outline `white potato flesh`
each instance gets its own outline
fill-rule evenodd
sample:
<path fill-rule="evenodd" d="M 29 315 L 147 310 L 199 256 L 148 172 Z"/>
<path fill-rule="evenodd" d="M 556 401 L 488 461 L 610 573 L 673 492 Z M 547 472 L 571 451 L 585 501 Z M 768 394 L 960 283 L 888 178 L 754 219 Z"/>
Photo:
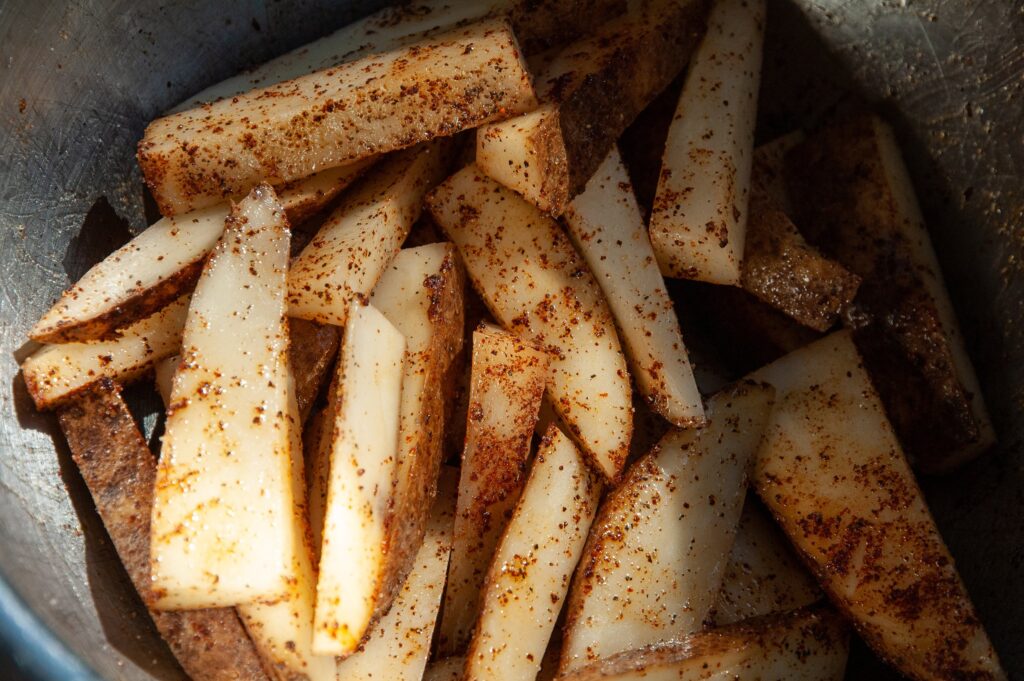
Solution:
<path fill-rule="evenodd" d="M 738 285 L 744 250 L 752 158 L 765 22 L 765 0 L 715 0 L 709 17 L 706 36 L 694 55 L 668 135 L 650 221 L 650 237 L 662 271 L 667 276 L 689 278 L 719 284 Z"/>
<path fill-rule="evenodd" d="M 204 267 L 191 301 L 181 343 L 181 362 L 174 378 L 156 483 L 152 520 L 151 565 L 156 608 L 165 609 L 217 607 L 277 599 L 287 595 L 294 573 L 293 552 L 303 529 L 296 526 L 291 465 L 301 453 L 292 449 L 289 403 L 288 331 L 284 299 L 290 235 L 284 213 L 272 189 L 264 185 L 235 207 L 223 235 Z"/>
<path fill-rule="evenodd" d="M 300 179 L 322 170 L 341 166 L 531 110 L 536 106 L 531 79 L 507 19 L 475 23 L 383 54 L 372 56 L 155 120 L 148 126 L 138 151 L 139 164 L 161 212 L 169 216 L 222 201 L 262 181 L 278 184 Z"/>
<path fill-rule="evenodd" d="M 317 587 L 313 649 L 317 654 L 347 655 L 355 651 L 379 605 L 386 558 L 386 524 L 394 492 L 398 450 L 400 408 L 406 344 L 405 338 L 375 307 L 353 303 L 345 328 L 336 384 L 337 411 L 333 426 L 332 445 Z"/>
<path fill-rule="evenodd" d="M 813 578 L 802 565 L 786 539 L 772 519 L 756 500 L 748 498 L 744 506 L 739 525 L 712 618 L 717 627 L 760 616 L 787 611 L 807 606 L 821 599 L 823 595 Z"/>
<path fill-rule="evenodd" d="M 535 110 L 509 120 L 483 126 L 478 129 L 476 139 L 475 162 L 487 175 L 524 197 L 545 212 L 556 212 L 561 209 L 568 179 L 564 173 L 546 172 L 547 160 L 552 154 L 551 139 L 560 137 L 559 114 L 558 105 L 545 103 Z"/>
<path fill-rule="evenodd" d="M 758 446 L 773 403 L 773 389 L 760 383 L 745 382 L 716 394 L 708 403 L 708 426 L 699 430 L 671 430 L 655 448 L 629 468 L 624 482 L 607 497 L 594 524 L 572 586 L 566 618 L 560 673 L 564 674 L 620 652 L 674 639 L 700 629 L 717 597 L 741 513 L 746 490 L 748 468 Z"/>
<path fill-rule="evenodd" d="M 706 630 L 668 644 L 626 652 L 564 677 L 559 681 L 715 681 L 755 680 L 760 681 L 842 681 L 845 675 L 849 646 L 848 628 L 837 614 L 825 608 L 807 608 L 724 627 Z"/>
<path fill-rule="evenodd" d="M 473 333 L 472 359 L 465 445 L 463 453 L 451 560 L 440 632 L 439 648 L 443 654 L 461 653 L 469 641 L 478 615 L 480 592 L 495 550 L 521 492 L 526 473 L 532 437 L 543 396 L 548 373 L 549 355 L 512 334 L 490 326 L 484 326 Z"/>
<path fill-rule="evenodd" d="M 703 403 L 696 384 L 674 307 L 657 264 L 631 183 L 616 146 L 588 182 L 585 190 L 570 203 L 564 218 L 573 241 L 599 282 L 614 316 L 633 370 L 633 377 L 648 406 L 677 426 L 692 427 L 704 421 Z"/>
<path fill-rule="evenodd" d="M 968 678 L 1006 678 L 945 545 L 848 332 L 836 333 L 794 352 L 752 374 L 778 387 L 780 397 L 751 478 L 757 491 L 832 600 L 846 614 L 869 645 L 907 676 L 915 679 Z"/>
<path fill-rule="evenodd" d="M 330 215 L 312 240 L 293 261 L 289 273 L 289 312 L 291 316 L 343 327 L 351 300 L 369 295 L 391 260 L 395 257 L 413 224 L 419 218 L 425 193 L 444 177 L 449 157 L 447 145 L 439 142 L 427 144 L 385 159 Z"/>
<path fill-rule="evenodd" d="M 462 681 L 463 674 L 465 666 L 465 658 L 460 656 L 455 657 L 449 657 L 432 662 L 427 667 L 423 677 L 423 681 Z"/>
<path fill-rule="evenodd" d="M 154 368 L 154 380 L 155 384 L 165 408 L 170 405 L 173 382 L 173 378 L 180 360 L 180 355 L 172 355 L 172 356 L 162 359 L 155 363 Z"/>
<path fill-rule="evenodd" d="M 466 681 L 506 679 L 512 681 L 535 678 L 569 587 L 571 577 L 582 552 L 590 525 L 596 513 L 602 486 L 599 476 L 590 469 L 574 443 L 555 425 L 545 435 L 518 503 L 494 556 L 481 597 L 481 612 L 469 649 L 464 677 Z"/>
<path fill-rule="evenodd" d="M 106 378 L 123 382 L 137 377 L 151 369 L 154 363 L 178 352 L 189 306 L 189 296 L 186 295 L 150 315 L 122 329 L 116 339 L 43 345 L 22 363 L 21 369 L 29 393 L 38 409 L 49 409 L 70 398 L 99 380 Z"/>
<path fill-rule="evenodd" d="M 389 611 L 374 624 L 359 651 L 338 663 L 339 678 L 343 681 L 419 681 L 423 678 L 441 600 L 451 548 L 452 528 L 455 509 L 457 473 L 453 468 L 442 471 L 438 494 L 431 507 L 424 540 L 415 558 L 414 565 Z"/>
<path fill-rule="evenodd" d="M 598 469 L 612 482 L 618 479 L 624 466 L 632 431 L 632 397 L 628 371 L 608 305 L 593 275 L 559 224 L 522 198 L 485 175 L 473 164 L 444 181 L 428 198 L 428 206 L 437 222 L 459 249 L 472 282 L 497 320 L 508 330 L 553 352 L 548 389 L 552 405 Z"/>

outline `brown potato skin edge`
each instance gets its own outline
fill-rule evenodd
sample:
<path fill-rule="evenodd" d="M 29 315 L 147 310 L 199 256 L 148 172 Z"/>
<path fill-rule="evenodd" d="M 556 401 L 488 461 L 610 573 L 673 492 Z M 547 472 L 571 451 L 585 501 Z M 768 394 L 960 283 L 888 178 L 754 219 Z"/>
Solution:
<path fill-rule="evenodd" d="M 124 566 L 144 602 L 150 601 L 150 515 L 156 471 L 156 460 L 146 444 L 121 396 L 121 387 L 108 379 L 103 379 L 58 411 L 59 423 L 67 439 L 73 458 L 94 500 L 98 512 Z M 196 681 L 270 680 L 255 649 L 233 607 L 182 611 L 159 611 L 148 609 L 160 633 L 185 671 Z"/>
<path fill-rule="evenodd" d="M 306 422 L 313 405 L 334 362 L 340 343 L 340 330 L 334 326 L 321 324 L 296 318 L 289 318 L 289 364 L 294 378 L 296 398 L 300 413 L 300 422 Z"/>

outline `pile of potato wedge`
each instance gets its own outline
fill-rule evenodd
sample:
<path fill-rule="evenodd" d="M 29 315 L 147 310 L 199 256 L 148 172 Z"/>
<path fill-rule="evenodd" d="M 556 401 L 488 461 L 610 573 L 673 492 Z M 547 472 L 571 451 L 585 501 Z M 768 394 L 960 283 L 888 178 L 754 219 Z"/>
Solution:
<path fill-rule="evenodd" d="M 837 111 L 817 128 L 755 143 L 765 12 L 764 0 L 423 0 L 378 12 L 261 67 L 212 86 L 150 124 L 138 148 L 139 165 L 163 217 L 72 284 L 29 333 L 41 346 L 21 367 L 38 409 L 55 411 L 100 516 L 163 638 L 193 680 L 843 679 L 852 632 L 906 677 L 922 680 L 1007 678 L 916 483 L 915 472 L 947 472 L 990 448 L 994 434 L 893 132 L 862 108 Z M 715 343 L 756 348 L 754 370 L 717 367 L 688 351 L 677 311 L 690 304 L 696 280 L 715 309 L 692 331 Z M 121 395 L 123 384 L 152 378 L 167 407 L 159 459 L 150 450 Z"/>

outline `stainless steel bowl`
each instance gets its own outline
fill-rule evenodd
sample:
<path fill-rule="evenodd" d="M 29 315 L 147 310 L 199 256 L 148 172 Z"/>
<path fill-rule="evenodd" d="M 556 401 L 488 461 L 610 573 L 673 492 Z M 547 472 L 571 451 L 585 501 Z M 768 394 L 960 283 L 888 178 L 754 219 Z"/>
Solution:
<path fill-rule="evenodd" d="M 183 676 L 156 634 L 119 563 L 52 417 L 34 411 L 17 371 L 26 331 L 60 291 L 98 258 L 143 228 L 152 214 L 145 204 L 133 151 L 147 121 L 201 87 L 336 28 L 383 3 L 318 0 L 187 2 L 71 0 L 65 3 L 0 3 L 0 405 L 0 665 L 6 653 L 22 671 L 0 669 L 0 677 L 60 679 L 177 679 Z M 810 123 L 850 93 L 878 105 L 896 125 L 1001 439 L 998 449 L 949 477 L 922 480 L 929 502 L 1011 678 L 1024 678 L 1024 211 L 1024 9 L 1020 0 L 773 0 L 770 6 L 760 137 Z M 861 645 L 851 657 L 850 677 L 878 679 L 889 675 Z M 140 389 L 132 402 L 151 437 L 158 405 Z"/>

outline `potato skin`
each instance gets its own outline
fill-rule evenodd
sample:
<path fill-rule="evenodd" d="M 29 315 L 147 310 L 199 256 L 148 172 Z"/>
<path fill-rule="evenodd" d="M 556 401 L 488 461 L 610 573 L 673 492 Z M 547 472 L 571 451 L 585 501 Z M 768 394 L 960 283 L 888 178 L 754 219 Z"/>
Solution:
<path fill-rule="evenodd" d="M 121 396 L 121 386 L 104 378 L 95 386 L 58 411 L 58 418 L 76 463 L 96 504 L 96 508 L 133 583 L 145 602 L 149 602 L 150 519 L 157 462 L 146 444 Z M 182 666 L 194 681 L 269 681 L 254 646 L 233 608 L 224 608 L 183 611 L 157 611 L 150 608 L 150 614 L 160 633 Z"/>

